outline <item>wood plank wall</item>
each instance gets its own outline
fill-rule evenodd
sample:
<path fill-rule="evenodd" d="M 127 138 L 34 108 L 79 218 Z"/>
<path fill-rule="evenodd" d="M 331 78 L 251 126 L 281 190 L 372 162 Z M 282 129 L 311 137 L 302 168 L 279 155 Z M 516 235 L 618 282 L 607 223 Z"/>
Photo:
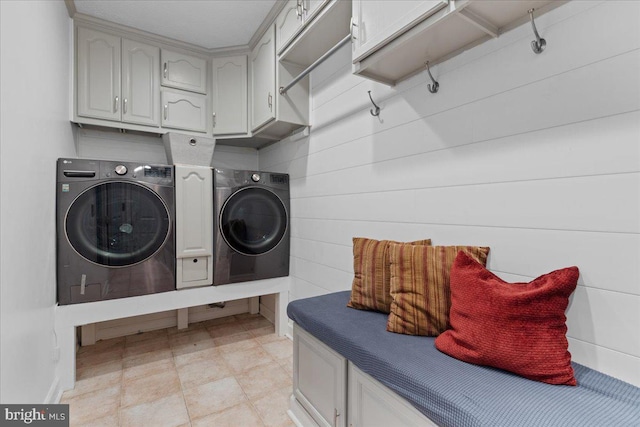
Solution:
<path fill-rule="evenodd" d="M 291 300 L 350 288 L 353 273 L 351 237 L 356 236 L 410 240 L 431 237 L 435 244 L 470 244 L 491 246 L 488 268 L 507 281 L 527 281 L 555 269 L 576 264 L 582 273 L 567 314 L 570 346 L 573 360 L 640 386 L 640 25 L 640 1 L 572 1 L 535 20 L 539 31 L 549 44 L 540 56 L 529 48 L 533 35 L 528 23 L 435 67 L 432 71 L 440 84 L 440 92 L 431 95 L 425 85 L 430 81 L 424 72 L 392 88 L 351 75 L 350 46 L 336 53 L 312 74 L 312 136 L 300 141 L 285 140 L 259 151 L 259 169 L 291 173 L 292 200 Z M 382 108 L 379 118 L 369 115 L 368 89 Z"/>

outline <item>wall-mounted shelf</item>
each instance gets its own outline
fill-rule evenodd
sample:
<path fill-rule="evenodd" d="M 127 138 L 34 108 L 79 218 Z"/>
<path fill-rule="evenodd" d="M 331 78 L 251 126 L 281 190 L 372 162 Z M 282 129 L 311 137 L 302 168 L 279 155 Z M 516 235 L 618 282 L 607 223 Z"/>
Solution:
<path fill-rule="evenodd" d="M 536 0 L 505 1 L 493 0 L 449 0 L 449 5 L 399 35 L 390 35 L 384 45 L 366 57 L 354 62 L 353 72 L 364 77 L 387 84 L 393 85 L 424 70 L 426 61 L 429 61 L 431 66 L 444 61 L 491 38 L 497 37 L 506 30 L 526 22 L 529 18 L 528 10 L 534 8 L 538 16 L 566 2 L 562 1 Z"/>

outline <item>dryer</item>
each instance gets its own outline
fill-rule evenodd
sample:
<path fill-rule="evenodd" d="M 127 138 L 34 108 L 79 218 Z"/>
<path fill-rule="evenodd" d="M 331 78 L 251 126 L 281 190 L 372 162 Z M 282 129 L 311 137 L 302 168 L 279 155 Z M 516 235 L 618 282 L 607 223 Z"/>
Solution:
<path fill-rule="evenodd" d="M 58 159 L 56 192 L 57 212 L 57 288 L 58 302 L 62 305 L 127 297 L 175 290 L 174 188 L 173 167 L 168 165 L 152 165 L 140 163 L 81 159 Z"/>
<path fill-rule="evenodd" d="M 290 244 L 289 213 L 290 205 L 289 178 L 288 174 L 241 170 L 228 170 L 214 169 L 214 277 L 213 284 L 217 285 L 285 276 L 289 275 L 289 256 Z"/>

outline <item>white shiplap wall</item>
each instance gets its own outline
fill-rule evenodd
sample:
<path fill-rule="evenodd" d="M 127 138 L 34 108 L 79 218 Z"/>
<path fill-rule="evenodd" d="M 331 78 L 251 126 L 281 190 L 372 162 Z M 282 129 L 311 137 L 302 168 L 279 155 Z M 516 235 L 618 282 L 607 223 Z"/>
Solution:
<path fill-rule="evenodd" d="M 570 345 L 573 360 L 640 386 L 640 20 L 640 1 L 572 1 L 536 19 L 537 28 L 549 44 L 540 56 L 530 50 L 531 26 L 523 25 L 435 67 L 432 72 L 441 84 L 437 95 L 427 91 L 428 76 L 424 72 L 392 88 L 351 75 L 349 46 L 338 52 L 312 74 L 312 135 L 303 141 L 282 141 L 259 151 L 259 168 L 291 173 L 292 279 L 291 300 L 350 288 L 353 273 L 351 238 L 355 236 L 409 240 L 431 237 L 435 245 L 470 244 L 491 246 L 488 267 L 506 281 L 527 281 L 555 269 L 577 264 L 582 274 L 567 313 Z M 369 115 L 368 89 L 382 108 L 379 119 Z"/>

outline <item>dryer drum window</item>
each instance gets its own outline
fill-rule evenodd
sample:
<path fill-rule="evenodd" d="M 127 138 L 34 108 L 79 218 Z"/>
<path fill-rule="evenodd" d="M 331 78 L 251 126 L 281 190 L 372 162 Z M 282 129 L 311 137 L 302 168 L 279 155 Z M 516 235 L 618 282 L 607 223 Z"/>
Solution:
<path fill-rule="evenodd" d="M 86 259 L 97 264 L 116 267 L 132 265 L 141 262 L 155 254 L 163 245 L 170 231 L 170 218 L 167 208 L 160 198 L 148 188 L 137 184 L 126 182 L 110 182 L 97 185 L 88 189 L 78 196 L 71 205 L 66 215 L 65 224 L 67 238 L 75 250 Z"/>
<path fill-rule="evenodd" d="M 247 255 L 260 255 L 268 252 L 277 246 L 284 236 L 287 228 L 287 213 L 281 200 L 271 191 L 258 187 L 245 187 L 230 196 L 226 201 L 221 211 L 220 218 L 220 226 L 222 235 L 228 245 L 238 252 Z"/>

